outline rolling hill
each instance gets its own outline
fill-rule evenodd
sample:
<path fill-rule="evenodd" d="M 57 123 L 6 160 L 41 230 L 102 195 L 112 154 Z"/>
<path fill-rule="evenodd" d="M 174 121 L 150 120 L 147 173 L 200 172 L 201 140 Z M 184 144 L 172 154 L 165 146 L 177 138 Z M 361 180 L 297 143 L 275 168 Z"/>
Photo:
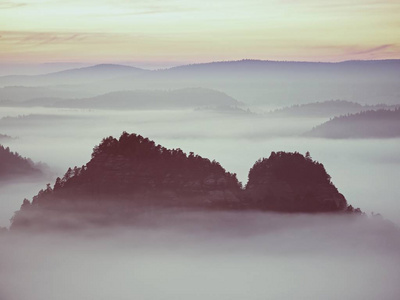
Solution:
<path fill-rule="evenodd" d="M 0 87 L 9 86 L 41 86 L 62 85 L 66 89 L 80 93 L 85 92 L 89 94 L 103 94 L 116 91 L 146 89 L 177 89 L 199 87 L 218 90 L 248 104 L 263 104 L 286 105 L 312 102 L 324 99 L 342 99 L 372 105 L 382 103 L 399 104 L 400 84 L 400 60 L 360 61 L 349 61 L 337 63 L 297 62 L 262 61 L 256 60 L 217 62 L 182 66 L 161 70 L 152 71 L 117 65 L 101 65 L 36 76 L 6 76 L 0 77 Z"/>
<path fill-rule="evenodd" d="M 305 134 L 308 136 L 330 138 L 336 139 L 345 138 L 393 138 L 400 137 L 400 109 L 398 108 L 394 110 L 387 110 L 365 111 L 355 114 L 350 114 L 336 117 L 314 128 Z"/>

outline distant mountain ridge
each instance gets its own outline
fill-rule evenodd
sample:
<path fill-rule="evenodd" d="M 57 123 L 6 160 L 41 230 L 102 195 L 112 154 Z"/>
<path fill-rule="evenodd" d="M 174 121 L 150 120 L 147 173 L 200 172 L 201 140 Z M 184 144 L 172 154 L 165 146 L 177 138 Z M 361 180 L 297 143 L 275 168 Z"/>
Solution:
<path fill-rule="evenodd" d="M 260 70 L 265 71 L 269 69 L 276 70 L 276 67 L 284 71 L 289 70 L 296 71 L 296 68 L 300 70 L 310 67 L 309 71 L 316 71 L 320 69 L 327 68 L 331 70 L 339 69 L 361 71 L 366 68 L 375 68 L 375 70 L 379 70 L 387 72 L 388 70 L 393 71 L 397 74 L 399 73 L 398 68 L 400 65 L 400 59 L 378 60 L 364 60 L 354 61 L 332 62 L 318 62 L 296 61 L 282 61 L 247 59 L 242 60 L 222 61 L 182 65 L 169 68 L 154 70 L 150 70 L 119 64 L 99 64 L 87 67 L 74 68 L 61 71 L 38 75 L 12 75 L 0 76 L 0 82 L 6 78 L 13 78 L 17 79 L 19 77 L 24 78 L 28 77 L 32 78 L 58 77 L 63 77 L 66 75 L 88 75 L 103 72 L 107 72 L 113 75 L 123 76 L 138 72 L 144 74 L 154 74 L 159 73 L 194 70 L 218 70 L 223 71 L 225 70 L 230 72 L 235 71 L 243 72 Z"/>
<path fill-rule="evenodd" d="M 64 74 L 88 72 L 90 73 L 93 71 L 101 71 L 116 72 L 120 72 L 129 71 L 127 72 L 136 71 L 149 71 L 144 69 L 136 67 L 126 65 L 116 64 L 98 64 L 92 66 L 77 68 L 69 69 L 61 71 L 48 73 L 44 75 L 47 75 Z"/>
<path fill-rule="evenodd" d="M 77 68 L 39 75 L 14 75 L 0 76 L 0 86 L 4 87 L 7 86 L 18 86 L 22 85 L 29 86 L 39 86 L 58 85 L 77 84 L 88 83 L 101 80 L 105 80 L 117 77 L 132 75 L 149 72 L 151 71 L 125 65 L 103 64 L 87 67 Z"/>
<path fill-rule="evenodd" d="M 240 104 L 237 100 L 221 92 L 209 89 L 201 88 L 184 88 L 186 89 L 168 90 L 137 90 L 117 91 L 88 98 L 72 99 L 65 99 L 48 97 L 46 98 L 38 98 L 26 101 L 15 103 L 14 106 L 30 107 L 35 106 L 51 107 L 70 108 L 112 109 L 165 109 L 188 108 L 195 108 L 207 106 L 236 106 Z M 8 102 L 4 105 L 10 105 Z"/>
<path fill-rule="evenodd" d="M 280 61 L 270 60 L 248 59 L 241 59 L 243 60 L 219 61 L 201 63 L 197 63 L 182 65 L 166 68 L 156 70 L 152 70 L 130 66 L 122 64 L 94 64 L 96 65 L 68 69 L 60 71 L 36 75 L 10 75 L 0 76 L 0 79 L 6 77 L 40 77 L 52 75 L 59 75 L 75 73 L 84 73 L 94 71 L 129 71 L 127 72 L 136 71 L 144 71 L 156 73 L 156 72 L 173 71 L 188 68 L 206 68 L 212 66 L 224 67 L 225 66 L 237 66 L 241 67 L 245 65 L 256 66 L 279 66 L 277 65 L 291 66 L 295 65 L 302 66 L 310 65 L 317 66 L 341 66 L 346 65 L 350 67 L 359 67 L 363 66 L 367 67 L 373 65 L 375 66 L 380 65 L 388 66 L 394 69 L 397 69 L 397 65 L 400 65 L 400 59 L 367 60 L 352 60 L 337 62 L 323 62 L 301 61 Z"/>
<path fill-rule="evenodd" d="M 400 137 L 400 107 L 393 110 L 387 110 L 383 109 L 363 111 L 355 114 L 349 114 L 336 117 L 314 128 L 305 134 L 308 136 L 332 138 L 393 138 Z"/>
<path fill-rule="evenodd" d="M 363 105 L 359 103 L 343 100 L 328 100 L 330 101 L 317 102 L 302 104 L 298 104 L 287 107 L 280 108 L 267 113 L 268 116 L 287 117 L 285 116 L 296 117 L 332 117 L 349 114 L 356 113 L 363 111 L 372 110 L 379 110 L 384 109 L 389 110 L 393 110 L 400 107 L 400 104 L 396 105 L 379 104 L 373 105 Z"/>
<path fill-rule="evenodd" d="M 64 100 L 55 102 L 52 106 L 58 107 L 89 108 L 138 109 L 147 109 L 186 108 L 193 108 L 201 106 L 206 106 L 213 105 L 220 106 L 239 105 L 238 101 L 229 96 L 224 93 L 208 89 L 200 88 L 188 88 L 179 90 L 163 91 L 158 90 L 150 91 L 141 90 L 129 91 L 122 91 L 114 92 L 86 99 Z"/>
<path fill-rule="evenodd" d="M 315 67 L 315 70 L 321 67 L 340 68 L 344 66 L 351 69 L 353 68 L 358 69 L 367 67 L 374 67 L 378 66 L 385 67 L 398 71 L 396 67 L 400 65 L 400 59 L 374 60 L 353 60 L 338 62 L 319 62 L 297 61 L 280 61 L 268 60 L 246 59 L 241 60 L 227 61 L 220 61 L 204 63 L 199 63 L 177 66 L 162 70 L 163 71 L 174 71 L 186 69 L 200 69 L 214 67 L 223 69 L 225 68 L 233 70 L 229 68 L 243 68 L 244 66 L 251 67 L 258 69 L 277 67 L 291 68 L 295 66 L 300 67 L 304 67 L 311 66 Z"/>
<path fill-rule="evenodd" d="M 121 90 L 146 89 L 178 89 L 192 87 L 199 87 L 218 90 L 248 104 L 272 103 L 282 105 L 318 101 L 322 99 L 345 99 L 366 104 L 386 103 L 391 104 L 399 104 L 400 82 L 400 60 L 358 61 L 350 61 L 334 63 L 302 62 L 289 62 L 250 60 L 242 60 L 188 65 L 152 71 L 130 67 L 115 65 L 101 65 L 35 76 L 0 76 L 0 87 L 11 86 L 53 86 L 61 87 L 68 93 L 72 92 L 80 95 L 84 92 L 91 95 L 100 94 Z"/>

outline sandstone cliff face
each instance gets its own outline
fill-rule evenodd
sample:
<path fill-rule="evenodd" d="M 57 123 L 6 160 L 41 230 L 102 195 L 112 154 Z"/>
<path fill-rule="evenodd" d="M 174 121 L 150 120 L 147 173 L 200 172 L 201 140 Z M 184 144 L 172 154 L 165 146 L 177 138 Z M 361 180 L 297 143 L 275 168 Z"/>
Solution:
<path fill-rule="evenodd" d="M 298 153 L 273 152 L 268 159 L 259 160 L 250 171 L 245 193 L 252 206 L 265 210 L 292 212 L 309 212 L 340 211 L 346 208 L 347 204 L 343 195 L 339 193 L 334 185 L 330 182 L 330 177 L 326 172 L 322 164 L 315 162 L 308 156 L 305 157 Z"/>

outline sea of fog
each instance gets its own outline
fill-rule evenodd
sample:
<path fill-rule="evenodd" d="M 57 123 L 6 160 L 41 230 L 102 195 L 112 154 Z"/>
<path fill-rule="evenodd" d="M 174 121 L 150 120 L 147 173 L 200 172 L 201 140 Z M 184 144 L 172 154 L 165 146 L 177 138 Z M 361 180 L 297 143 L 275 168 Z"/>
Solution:
<path fill-rule="evenodd" d="M 0 132 L 16 138 L 3 143 L 22 155 L 49 165 L 51 172 L 46 178 L 33 182 L 9 182 L 0 184 L 0 226 L 8 226 L 10 217 L 21 205 L 23 198 L 30 198 L 49 181 L 53 184 L 56 177 L 64 174 L 68 167 L 80 166 L 89 162 L 93 147 L 99 143 L 101 139 L 110 135 L 117 137 L 124 131 L 143 135 L 168 148 L 180 148 L 187 153 L 192 151 L 211 160 L 216 159 L 226 170 L 237 174 L 240 181 L 245 185 L 249 169 L 260 157 L 268 157 L 272 151 L 297 151 L 301 153 L 310 152 L 313 159 L 323 163 L 333 182 L 349 203 L 368 213 L 378 213 L 400 225 L 400 206 L 397 202 L 400 197 L 398 182 L 400 175 L 400 139 L 331 139 L 309 138 L 300 135 L 326 120 L 318 118 L 273 118 L 260 114 L 234 114 L 200 111 L 183 110 L 179 111 L 166 110 L 158 111 L 115 111 L 93 110 L 26 108 L 1 108 L 0 117 L 29 116 L 0 120 Z"/>
<path fill-rule="evenodd" d="M 139 218 L 136 226 L 104 228 L 65 233 L 25 234 L 16 232 L 0 235 L 0 299 L 8 300 L 137 299 L 149 300 L 166 299 L 254 300 L 277 299 L 373 299 L 400 300 L 400 237 L 399 232 L 400 216 L 398 180 L 400 176 L 400 139 L 358 139 L 332 140 L 302 137 L 302 134 L 326 119 L 284 118 L 269 118 L 264 115 L 247 114 L 241 115 L 201 111 L 119 111 L 2 108 L 0 116 L 39 115 L 0 120 L 0 132 L 16 138 L 3 144 L 36 161 L 48 164 L 50 172 L 43 179 L 2 182 L 0 186 L 0 226 L 9 227 L 9 220 L 25 198 L 31 199 L 48 182 L 54 183 L 55 178 L 64 174 L 68 167 L 81 166 L 89 161 L 93 147 L 109 134 L 118 137 L 124 131 L 141 134 L 168 148 L 177 148 L 219 161 L 224 168 L 237 174 L 240 181 L 246 183 L 249 169 L 257 159 L 269 156 L 271 151 L 310 151 L 312 157 L 323 164 L 339 191 L 344 194 L 350 204 L 367 212 L 381 213 L 384 218 L 319 214 L 283 214 L 252 212 L 234 213 L 161 211 Z"/>
<path fill-rule="evenodd" d="M 241 213 L 191 212 L 176 212 L 160 211 L 152 217 L 147 215 L 134 227 L 117 227 L 66 233 L 52 232 L 37 235 L 17 233 L 0 237 L 0 299 L 11 300 L 60 300 L 83 299 L 93 300 L 124 299 L 193 299 L 227 300 L 238 299 L 258 300 L 271 299 L 349 299 L 376 299 L 395 300 L 400 298 L 399 280 L 400 246 L 399 228 L 379 218 L 342 215 L 292 215 L 250 212 Z"/>

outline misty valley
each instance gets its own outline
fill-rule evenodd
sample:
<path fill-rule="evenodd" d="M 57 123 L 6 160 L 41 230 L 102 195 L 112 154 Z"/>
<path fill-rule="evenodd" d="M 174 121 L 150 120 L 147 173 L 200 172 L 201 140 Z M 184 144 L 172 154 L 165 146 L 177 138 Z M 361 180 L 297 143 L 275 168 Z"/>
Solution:
<path fill-rule="evenodd" d="M 399 299 L 400 261 L 400 214 L 398 181 L 400 177 L 400 64 L 398 60 L 374 61 L 351 61 L 339 63 L 304 63 L 245 60 L 189 65 L 159 70 L 148 70 L 120 65 L 99 65 L 39 75 L 0 75 L 0 299 L 11 300 L 38 299 L 380 299 Z"/>

